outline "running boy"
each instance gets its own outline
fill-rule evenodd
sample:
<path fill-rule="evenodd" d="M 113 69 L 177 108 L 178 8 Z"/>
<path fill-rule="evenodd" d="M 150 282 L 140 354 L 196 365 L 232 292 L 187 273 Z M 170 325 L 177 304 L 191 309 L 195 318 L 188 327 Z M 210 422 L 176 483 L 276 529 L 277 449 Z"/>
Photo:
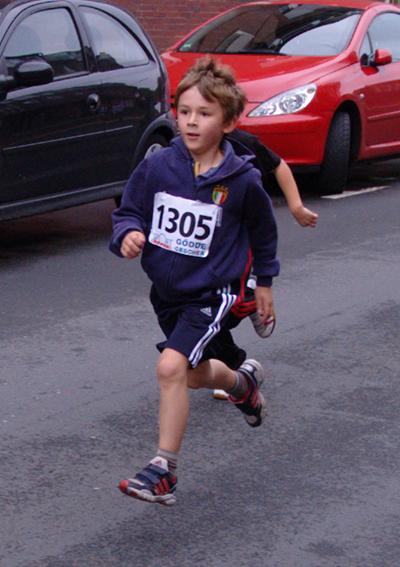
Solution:
<path fill-rule="evenodd" d="M 168 505 L 175 504 L 176 474 L 177 460 L 186 428 L 189 409 L 188 388 L 220 388 L 229 392 L 231 401 L 242 413 L 248 424 L 254 428 L 262 424 L 265 402 L 260 390 L 264 370 L 256 360 L 246 360 L 236 372 L 213 356 L 218 351 L 218 337 L 239 289 L 239 280 L 245 268 L 250 246 L 253 256 L 253 270 L 257 277 L 256 302 L 261 319 L 265 322 L 273 311 L 272 278 L 278 275 L 279 264 L 276 258 L 277 232 L 270 200 L 262 187 L 260 173 L 251 163 L 251 157 L 238 157 L 223 136 L 233 130 L 245 104 L 245 95 L 236 84 L 230 69 L 207 58 L 198 61 L 179 84 L 176 94 L 177 116 L 180 134 L 168 148 L 158 151 L 142 162 L 132 175 L 123 194 L 121 207 L 113 213 L 113 234 L 110 247 L 115 254 L 130 259 L 141 256 L 142 266 L 152 282 L 150 298 L 167 341 L 157 346 L 161 352 L 157 367 L 157 375 L 160 391 L 159 424 L 159 449 L 154 459 L 132 479 L 121 481 L 119 487 L 123 493 L 147 501 Z"/>

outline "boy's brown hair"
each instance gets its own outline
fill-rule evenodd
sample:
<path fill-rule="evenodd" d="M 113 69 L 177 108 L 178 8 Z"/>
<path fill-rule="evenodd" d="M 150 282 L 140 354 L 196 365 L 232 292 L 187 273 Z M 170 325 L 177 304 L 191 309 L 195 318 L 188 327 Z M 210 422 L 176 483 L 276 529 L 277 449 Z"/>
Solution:
<path fill-rule="evenodd" d="M 175 99 L 174 103 L 176 108 L 178 107 L 180 96 L 189 89 L 196 86 L 203 98 L 210 102 L 218 101 L 223 111 L 224 123 L 226 124 L 239 117 L 244 109 L 246 101 L 246 97 L 241 88 L 237 85 L 233 71 L 229 66 L 221 64 L 209 57 L 203 57 L 197 61 L 186 73 L 178 85 L 175 95 Z"/>

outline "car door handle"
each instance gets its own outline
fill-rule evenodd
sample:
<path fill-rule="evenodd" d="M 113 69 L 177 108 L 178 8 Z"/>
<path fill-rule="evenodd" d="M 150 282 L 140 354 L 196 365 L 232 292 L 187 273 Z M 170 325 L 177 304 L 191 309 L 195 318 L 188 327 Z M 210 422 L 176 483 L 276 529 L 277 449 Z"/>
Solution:
<path fill-rule="evenodd" d="M 100 98 L 98 94 L 93 93 L 88 96 L 87 101 L 88 107 L 91 112 L 95 112 L 99 109 L 100 105 Z"/>

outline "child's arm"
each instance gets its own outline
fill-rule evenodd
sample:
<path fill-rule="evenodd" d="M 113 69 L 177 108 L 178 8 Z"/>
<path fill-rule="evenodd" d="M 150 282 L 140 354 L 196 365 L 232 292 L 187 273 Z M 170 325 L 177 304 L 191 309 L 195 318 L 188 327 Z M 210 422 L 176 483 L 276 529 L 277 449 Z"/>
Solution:
<path fill-rule="evenodd" d="M 145 215 L 145 198 L 148 194 L 145 189 L 146 187 L 146 177 L 147 165 L 143 161 L 135 170 L 131 176 L 125 188 L 123 193 L 120 207 L 112 212 L 112 216 L 113 230 L 110 245 L 110 250 L 119 257 L 134 258 L 139 255 L 145 243 L 146 222 Z"/>
<path fill-rule="evenodd" d="M 274 174 L 278 184 L 284 194 L 290 210 L 292 214 L 300 225 L 306 227 L 315 227 L 318 219 L 318 214 L 308 209 L 303 205 L 295 179 L 289 167 L 285 161 L 282 158 L 281 161 L 274 171 Z"/>

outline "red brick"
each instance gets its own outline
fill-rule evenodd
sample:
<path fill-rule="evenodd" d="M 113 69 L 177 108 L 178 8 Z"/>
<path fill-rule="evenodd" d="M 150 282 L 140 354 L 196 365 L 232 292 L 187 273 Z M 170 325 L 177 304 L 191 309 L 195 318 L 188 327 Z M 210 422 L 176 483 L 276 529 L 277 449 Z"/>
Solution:
<path fill-rule="evenodd" d="M 201 0 L 197 1 L 189 0 L 114 0 L 115 3 L 129 10 L 133 13 L 150 36 L 159 50 L 161 52 L 185 35 L 193 28 L 224 10 L 233 7 L 238 4 L 243 3 L 239 0 Z"/>

